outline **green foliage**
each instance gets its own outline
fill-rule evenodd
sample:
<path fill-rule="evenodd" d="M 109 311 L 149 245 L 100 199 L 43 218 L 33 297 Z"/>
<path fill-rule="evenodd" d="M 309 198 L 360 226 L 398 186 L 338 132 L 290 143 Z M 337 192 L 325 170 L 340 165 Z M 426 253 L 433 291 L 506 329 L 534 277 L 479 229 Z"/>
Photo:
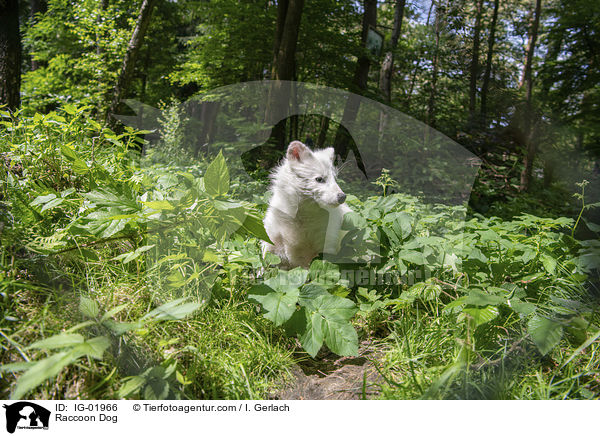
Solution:
<path fill-rule="evenodd" d="M 1 182 L 2 253 L 0 257 L 0 329 L 7 340 L 2 346 L 3 393 L 16 399 L 40 393 L 53 398 L 71 397 L 73 386 L 83 386 L 77 395 L 88 398 L 266 398 L 285 377 L 296 348 L 294 337 L 309 356 L 317 357 L 324 345 L 338 356 L 358 356 L 364 340 L 377 339 L 381 357 L 382 395 L 386 398 L 584 398 L 599 394 L 594 371 L 598 344 L 598 302 L 594 287 L 600 247 L 596 240 L 580 241 L 571 236 L 576 221 L 567 217 L 545 218 L 523 213 L 510 220 L 476 215 L 466 220 L 464 207 L 426 204 L 417 198 L 391 191 L 361 200 L 347 196 L 353 211 L 345 216 L 342 249 L 336 259 L 315 259 L 308 270 L 279 271 L 277 256 L 261 256 L 260 240 L 269 240 L 262 225 L 263 198 L 255 197 L 258 204 L 237 199 L 237 194 L 265 188 L 262 184 L 242 187 L 224 153 L 186 166 L 164 165 L 157 155 L 141 168 L 132 149 L 139 135 L 131 129 L 119 135 L 95 123 L 86 108 L 66 106 L 60 113 L 19 117 L 18 122 L 4 121 L 0 142 L 5 164 Z"/>

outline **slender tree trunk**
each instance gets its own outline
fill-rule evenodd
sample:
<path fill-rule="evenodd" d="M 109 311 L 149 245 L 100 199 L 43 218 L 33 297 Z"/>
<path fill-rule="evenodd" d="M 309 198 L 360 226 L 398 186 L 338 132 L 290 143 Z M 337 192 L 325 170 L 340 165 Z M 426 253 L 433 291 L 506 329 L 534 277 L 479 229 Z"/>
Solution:
<path fill-rule="evenodd" d="M 290 84 L 281 82 L 295 79 L 295 57 L 298 37 L 304 5 L 304 0 L 280 0 L 278 7 L 278 16 L 275 35 L 274 50 L 274 56 L 271 77 L 274 81 L 270 87 L 265 118 L 266 124 L 274 125 L 271 135 L 271 140 L 280 150 L 285 148 L 285 120 L 277 121 L 280 116 L 288 113 L 291 94 Z"/>
<path fill-rule="evenodd" d="M 427 112 L 427 124 L 434 128 L 436 124 L 435 104 L 437 89 L 437 84 L 439 65 L 439 56 L 440 38 L 442 22 L 444 12 L 442 7 L 441 2 L 436 3 L 434 31 L 435 35 L 435 43 L 432 61 L 432 75 L 430 85 L 430 89 Z"/>
<path fill-rule="evenodd" d="M 409 110 L 411 100 L 416 82 L 416 78 L 418 74 L 420 69 L 420 65 L 422 61 L 424 49 L 422 47 L 420 50 L 419 56 L 411 77 L 408 93 L 406 101 L 406 106 Z M 434 1 L 431 1 L 430 6 L 428 12 L 426 23 L 426 27 L 429 27 L 432 13 L 435 3 Z"/>
<path fill-rule="evenodd" d="M 524 168 L 521 174 L 521 185 L 520 187 L 522 191 L 528 191 L 530 187 L 531 183 L 533 168 L 533 164 L 536 154 L 536 146 L 537 142 L 534 134 L 535 129 L 532 129 L 533 118 L 532 109 L 532 96 L 533 86 L 532 67 L 533 59 L 538 33 L 542 0 L 535 0 L 535 7 L 532 12 L 529 31 L 525 65 L 521 82 L 521 87 L 526 86 L 526 95 L 524 119 L 524 136 L 526 143 L 526 151 L 524 159 Z"/>
<path fill-rule="evenodd" d="M 37 14 L 44 14 L 47 10 L 47 4 L 45 0 L 30 0 L 30 26 L 36 25 L 37 21 Z M 32 55 L 30 63 L 31 70 L 34 71 L 40 67 L 39 62 L 35 60 Z"/>
<path fill-rule="evenodd" d="M 367 89 L 368 76 L 370 65 L 370 60 L 366 50 L 366 45 L 369 27 L 375 27 L 377 23 L 377 0 L 364 0 L 364 11 L 362 23 L 362 44 L 363 52 L 358 58 L 351 89 L 353 93 L 359 95 L 364 93 Z M 360 103 L 360 97 L 356 96 L 350 96 L 344 109 L 342 121 L 336 132 L 334 143 L 334 147 L 337 153 L 341 156 L 342 160 L 346 160 L 350 147 L 353 150 L 359 167 L 366 176 L 366 172 L 356 145 L 352 139 L 346 127 L 352 125 L 355 121 L 358 114 Z"/>
<path fill-rule="evenodd" d="M 115 113 L 123 97 L 127 91 L 134 71 L 135 64 L 149 24 L 152 12 L 157 0 L 143 0 L 138 18 L 127 49 L 123 62 L 120 74 L 117 83 L 114 88 L 112 100 L 107 117 L 107 119 L 110 113 Z M 114 123 L 109 120 L 110 125 Z"/>
<path fill-rule="evenodd" d="M 21 63 L 21 41 L 19 27 L 19 5 L 18 0 L 0 0 L 0 105 L 6 104 L 10 111 L 16 110 L 20 105 Z"/>
<path fill-rule="evenodd" d="M 406 0 L 397 0 L 394 17 L 394 21 L 390 44 L 389 49 L 386 53 L 381 67 L 379 87 L 387 104 L 390 104 L 391 100 L 391 85 L 393 73 L 394 57 L 394 52 L 397 46 L 399 37 L 401 33 L 404 11 Z"/>
<path fill-rule="evenodd" d="M 495 37 L 499 6 L 499 0 L 494 0 L 494 6 L 492 20 L 490 27 L 490 31 L 488 39 L 488 49 L 485 69 L 481 93 L 481 99 L 480 118 L 483 126 L 486 126 L 487 122 L 487 103 L 489 84 L 491 76 L 493 57 L 493 50 L 495 43 Z"/>
<path fill-rule="evenodd" d="M 475 14 L 476 12 L 473 36 L 473 43 L 472 56 L 470 68 L 469 104 L 469 123 L 471 128 L 474 127 L 476 119 L 477 84 L 477 82 L 479 71 L 479 55 L 480 43 L 481 21 L 483 4 L 483 0 L 476 0 L 475 7 Z"/>
<path fill-rule="evenodd" d="M 321 119 L 320 127 L 319 132 L 316 143 L 317 148 L 322 148 L 325 143 L 329 126 L 330 120 L 329 116 L 328 116 L 323 115 Z"/>

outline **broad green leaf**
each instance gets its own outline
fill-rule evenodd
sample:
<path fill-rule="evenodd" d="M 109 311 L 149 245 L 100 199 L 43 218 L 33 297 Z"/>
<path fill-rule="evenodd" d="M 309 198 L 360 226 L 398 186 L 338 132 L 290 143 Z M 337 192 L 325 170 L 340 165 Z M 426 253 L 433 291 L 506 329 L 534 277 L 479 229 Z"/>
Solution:
<path fill-rule="evenodd" d="M 309 277 L 311 281 L 330 286 L 332 286 L 338 283 L 340 279 L 340 274 L 338 266 L 330 262 L 322 260 L 317 259 L 312 262 L 309 268 Z"/>
<path fill-rule="evenodd" d="M 117 322 L 111 319 L 107 319 L 101 323 L 109 329 L 116 335 L 121 335 L 130 331 L 137 330 L 143 327 L 141 322 L 122 322 L 124 323 Z"/>
<path fill-rule="evenodd" d="M 549 273 L 549 274 L 554 275 L 556 270 L 557 264 L 557 260 L 552 257 L 546 254 L 542 254 L 540 257 L 545 270 Z"/>
<path fill-rule="evenodd" d="M 298 302 L 300 305 L 310 307 L 312 302 L 316 300 L 317 297 L 322 296 L 329 295 L 329 293 L 325 287 L 319 284 L 311 282 L 301 287 L 300 290 Z"/>
<path fill-rule="evenodd" d="M 262 240 L 272 244 L 272 242 L 266 232 L 262 219 L 257 216 L 253 213 L 246 212 L 246 217 L 242 225 L 245 230 L 250 234 Z"/>
<path fill-rule="evenodd" d="M 324 339 L 324 321 L 322 316 L 317 313 L 314 313 L 307 317 L 306 330 L 304 334 L 300 338 L 301 345 L 306 352 L 314 358 L 322 346 Z"/>
<path fill-rule="evenodd" d="M 80 297 L 79 311 L 85 316 L 89 318 L 96 318 L 99 313 L 99 307 L 97 302 L 91 299 L 84 296 Z"/>
<path fill-rule="evenodd" d="M 54 199 L 53 199 L 44 204 L 44 205 L 40 211 L 40 213 L 58 206 L 63 203 L 64 199 L 62 198 L 56 198 Z"/>
<path fill-rule="evenodd" d="M 325 342 L 331 351 L 341 356 L 358 356 L 358 338 L 355 328 L 348 322 L 341 322 L 335 321 L 325 318 L 323 322 Z"/>
<path fill-rule="evenodd" d="M 73 347 L 72 352 L 78 355 L 86 355 L 99 360 L 102 359 L 103 354 L 110 345 L 110 341 L 107 337 L 103 336 L 99 336 L 94 338 L 87 340 Z"/>
<path fill-rule="evenodd" d="M 28 361 L 30 362 L 24 361 L 26 362 L 18 362 L 7 364 L 0 366 L 0 372 L 19 372 L 24 371 L 35 365 L 36 362 L 34 362 Z"/>
<path fill-rule="evenodd" d="M 87 165 L 71 147 L 67 144 L 61 144 L 61 150 L 62 154 L 72 163 L 73 167 L 73 171 L 77 174 L 83 174 L 88 173 L 89 169 Z"/>
<path fill-rule="evenodd" d="M 331 321 L 346 322 L 350 320 L 356 313 L 358 309 L 354 303 L 350 300 L 329 294 L 316 297 L 313 301 L 307 302 L 306 307 L 310 310 L 319 312 L 323 317 Z"/>
<path fill-rule="evenodd" d="M 465 313 L 471 317 L 474 323 L 474 326 L 477 327 L 488 322 L 489 322 L 498 316 L 499 312 L 498 308 L 492 305 L 484 307 L 467 307 L 463 308 L 463 313 Z"/>
<path fill-rule="evenodd" d="M 423 301 L 429 301 L 434 300 L 440 295 L 442 290 L 439 285 L 430 281 L 417 283 L 402 293 L 401 297 L 409 302 L 413 302 L 417 297 Z"/>
<path fill-rule="evenodd" d="M 224 158 L 222 152 L 219 152 L 218 156 L 211 163 L 207 168 L 204 177 L 204 186 L 207 193 L 212 196 L 218 196 L 227 194 L 229 187 L 229 172 Z"/>
<path fill-rule="evenodd" d="M 276 291 L 265 284 L 253 286 L 249 291 L 248 298 L 259 303 L 265 312 L 265 318 L 269 319 L 277 326 L 281 325 L 291 318 L 296 309 L 296 303 L 298 300 L 299 292 L 299 288 L 289 288 L 286 292 Z"/>
<path fill-rule="evenodd" d="M 557 322 L 535 314 L 528 322 L 528 331 L 534 343 L 542 355 L 545 355 L 558 345 L 563 335 L 563 328 L 561 324 Z"/>
<path fill-rule="evenodd" d="M 469 305 L 480 306 L 497 305 L 505 302 L 506 298 L 501 296 L 489 294 L 486 293 L 477 289 L 471 289 L 466 299 L 465 303 Z"/>
<path fill-rule="evenodd" d="M 528 315 L 536 311 L 536 305 L 528 302 L 524 302 L 517 298 L 512 298 L 514 299 L 509 300 L 509 304 L 512 309 L 516 312 L 523 315 Z"/>
<path fill-rule="evenodd" d="M 196 303 L 185 303 L 188 298 L 181 298 L 162 305 L 148 313 L 141 318 L 142 320 L 151 319 L 155 321 L 174 320 L 183 319 L 200 308 L 200 304 Z"/>
<path fill-rule="evenodd" d="M 125 379 L 125 383 L 121 386 L 118 392 L 118 396 L 121 398 L 124 398 L 140 389 L 140 388 L 146 384 L 146 380 L 145 377 L 139 376 L 132 376 Z"/>
<path fill-rule="evenodd" d="M 300 288 L 306 281 L 309 272 L 302 268 L 296 268 L 289 271 L 279 270 L 277 275 L 265 281 L 264 284 L 276 291 L 283 292 L 285 293 Z"/>
<path fill-rule="evenodd" d="M 47 195 L 39 196 L 34 199 L 30 204 L 30 206 L 34 206 L 42 204 L 45 204 L 50 201 L 57 198 L 55 194 L 49 194 Z"/>
<path fill-rule="evenodd" d="M 80 356 L 70 351 L 65 351 L 50 356 L 37 362 L 18 378 L 13 394 L 10 399 L 21 399 L 26 393 L 35 388 L 46 380 L 56 376 L 63 368 L 76 361 Z"/>
<path fill-rule="evenodd" d="M 60 348 L 71 347 L 78 344 L 82 343 L 86 340 L 81 334 L 73 333 L 63 333 L 35 342 L 31 344 L 26 348 L 30 349 L 33 348 L 50 350 Z"/>
<path fill-rule="evenodd" d="M 422 253 L 414 250 L 401 250 L 398 254 L 398 258 L 417 265 L 425 265 L 426 261 Z"/>

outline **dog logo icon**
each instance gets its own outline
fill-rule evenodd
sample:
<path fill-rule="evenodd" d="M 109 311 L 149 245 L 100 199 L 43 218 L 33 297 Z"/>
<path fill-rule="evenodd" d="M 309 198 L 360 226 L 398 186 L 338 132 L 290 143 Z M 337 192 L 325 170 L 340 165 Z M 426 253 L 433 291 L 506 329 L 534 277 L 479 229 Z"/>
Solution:
<path fill-rule="evenodd" d="M 16 428 L 23 429 L 48 429 L 50 416 L 51 412 L 43 407 L 31 402 L 22 401 L 8 405 L 4 405 L 6 417 L 6 428 L 9 433 L 14 433 Z"/>

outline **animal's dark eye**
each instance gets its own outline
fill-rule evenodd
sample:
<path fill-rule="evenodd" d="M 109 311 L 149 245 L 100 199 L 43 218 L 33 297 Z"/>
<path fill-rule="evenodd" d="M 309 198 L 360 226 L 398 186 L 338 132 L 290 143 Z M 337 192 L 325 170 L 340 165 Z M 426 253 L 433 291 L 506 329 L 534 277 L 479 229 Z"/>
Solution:
<path fill-rule="evenodd" d="M 318 177 L 314 180 L 317 180 L 315 181 L 319 183 L 323 183 L 325 182 L 325 178 L 321 177 Z"/>

